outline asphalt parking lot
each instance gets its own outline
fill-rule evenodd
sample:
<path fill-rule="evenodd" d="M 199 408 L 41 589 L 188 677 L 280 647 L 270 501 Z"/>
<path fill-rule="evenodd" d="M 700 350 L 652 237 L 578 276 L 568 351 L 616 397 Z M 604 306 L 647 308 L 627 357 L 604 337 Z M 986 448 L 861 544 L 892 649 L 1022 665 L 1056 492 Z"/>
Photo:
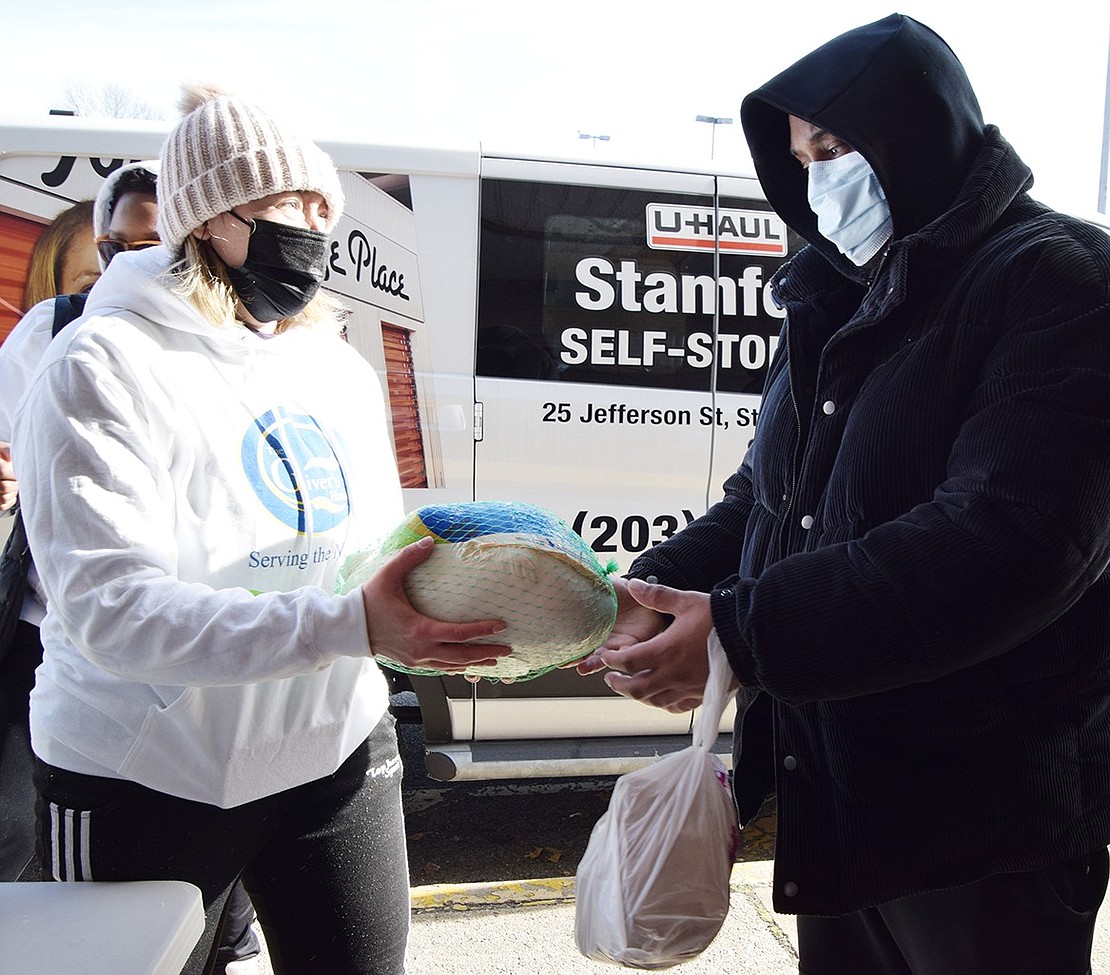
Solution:
<path fill-rule="evenodd" d="M 616 777 L 597 777 L 456 782 L 441 782 L 427 778 L 423 773 L 421 728 L 417 725 L 401 726 L 402 755 L 405 771 L 402 787 L 412 886 L 482 883 L 573 877 L 595 823 L 606 810 Z M 741 861 L 769 860 L 773 854 L 775 810 L 771 803 L 742 834 Z"/>

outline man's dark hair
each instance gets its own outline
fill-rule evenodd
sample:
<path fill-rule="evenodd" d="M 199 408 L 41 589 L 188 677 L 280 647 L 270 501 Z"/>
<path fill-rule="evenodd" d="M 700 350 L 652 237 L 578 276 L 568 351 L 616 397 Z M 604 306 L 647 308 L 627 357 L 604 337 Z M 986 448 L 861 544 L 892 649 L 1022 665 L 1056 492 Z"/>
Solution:
<path fill-rule="evenodd" d="M 137 167 L 121 174 L 115 187 L 107 209 L 107 214 L 109 221 L 113 214 L 118 200 L 124 195 L 130 192 L 136 192 L 156 194 L 157 184 L 157 176 L 145 168 Z"/>

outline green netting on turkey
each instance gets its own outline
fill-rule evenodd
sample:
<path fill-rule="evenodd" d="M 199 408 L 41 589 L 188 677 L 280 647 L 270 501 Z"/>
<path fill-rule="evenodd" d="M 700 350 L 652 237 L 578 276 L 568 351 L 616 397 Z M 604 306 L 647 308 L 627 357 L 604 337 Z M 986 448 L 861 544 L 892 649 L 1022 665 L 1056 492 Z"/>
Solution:
<path fill-rule="evenodd" d="M 616 617 L 616 595 L 609 577 L 617 566 L 602 566 L 592 549 L 562 519 L 541 507 L 519 502 L 486 501 L 424 506 L 413 511 L 378 547 L 348 557 L 338 573 L 337 592 L 345 593 L 367 581 L 394 552 L 428 535 L 437 541 L 430 558 L 411 572 L 405 582 L 406 594 L 416 611 L 437 619 L 456 622 L 499 618 L 507 623 L 505 632 L 485 641 L 511 645 L 514 652 L 491 665 L 469 667 L 464 673 L 503 680 L 529 680 L 579 658 L 601 645 L 610 633 Z M 440 671 L 411 668 L 377 654 L 376 659 L 384 665 L 413 675 L 438 675 Z"/>

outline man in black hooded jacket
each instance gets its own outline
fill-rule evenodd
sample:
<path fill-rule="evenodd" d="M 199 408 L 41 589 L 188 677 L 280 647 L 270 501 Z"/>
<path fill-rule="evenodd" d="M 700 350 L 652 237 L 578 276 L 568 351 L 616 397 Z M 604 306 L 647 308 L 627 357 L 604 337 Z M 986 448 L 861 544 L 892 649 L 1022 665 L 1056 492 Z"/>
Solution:
<path fill-rule="evenodd" d="M 606 647 L 579 664 L 583 673 L 611 667 L 607 680 L 617 692 L 675 711 L 697 705 L 706 675 L 705 637 L 714 626 L 741 688 L 735 743 L 735 783 L 742 822 L 777 792 L 774 907 L 797 915 L 802 972 L 950 974 L 1088 972 L 1094 919 L 1106 888 L 1110 814 L 1110 242 L 1099 229 L 1051 211 L 1028 197 L 1032 174 L 994 126 L 986 125 L 962 65 L 941 38 L 907 16 L 893 15 L 821 46 L 744 99 L 740 116 L 769 204 L 809 243 L 775 276 L 774 293 L 788 313 L 776 360 L 770 366 L 756 438 L 720 501 L 684 531 L 637 559 L 619 590 L 619 620 Z"/>

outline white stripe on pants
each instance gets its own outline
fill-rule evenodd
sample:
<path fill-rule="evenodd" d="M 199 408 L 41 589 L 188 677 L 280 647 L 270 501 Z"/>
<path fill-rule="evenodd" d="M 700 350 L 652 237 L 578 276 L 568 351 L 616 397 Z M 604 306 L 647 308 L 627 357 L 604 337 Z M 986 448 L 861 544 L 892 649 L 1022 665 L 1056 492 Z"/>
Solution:
<path fill-rule="evenodd" d="M 49 803 L 49 820 L 51 847 L 50 858 L 51 874 L 55 881 L 93 881 L 89 850 L 89 833 L 90 811 L 76 811 L 63 808 L 54 803 Z"/>

